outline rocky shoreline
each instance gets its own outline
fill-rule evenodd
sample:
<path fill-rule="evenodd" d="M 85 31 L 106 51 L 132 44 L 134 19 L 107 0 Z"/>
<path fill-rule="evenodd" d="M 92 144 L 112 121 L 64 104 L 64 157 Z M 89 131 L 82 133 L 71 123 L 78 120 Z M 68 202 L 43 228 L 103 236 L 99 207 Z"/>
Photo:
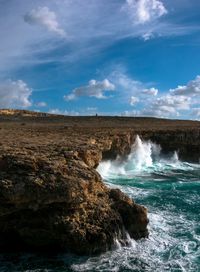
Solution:
<path fill-rule="evenodd" d="M 117 155 L 126 156 L 129 152 L 137 134 L 146 139 L 150 139 L 161 144 L 165 152 L 178 150 L 180 157 L 191 161 L 198 162 L 200 155 L 200 122 L 184 121 L 176 121 L 148 118 L 91 117 L 68 117 L 48 115 L 32 115 L 18 111 L 8 115 L 4 113 L 0 114 L 0 248 L 4 250 L 8 249 L 59 250 L 67 250 L 79 254 L 96 254 L 111 249 L 117 238 L 122 244 L 126 243 L 126 232 L 131 238 L 138 239 L 148 236 L 148 218 L 146 208 L 137 204 L 118 189 L 110 189 L 103 183 L 102 179 L 95 169 L 102 159 L 114 159 Z"/>

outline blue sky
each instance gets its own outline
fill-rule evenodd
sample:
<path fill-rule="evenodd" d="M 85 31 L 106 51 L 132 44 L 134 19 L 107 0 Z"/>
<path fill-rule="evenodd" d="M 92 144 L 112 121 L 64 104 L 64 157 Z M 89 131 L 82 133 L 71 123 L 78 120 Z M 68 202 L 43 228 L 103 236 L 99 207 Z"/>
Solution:
<path fill-rule="evenodd" d="M 93 115 L 97 113 L 101 115 L 148 116 L 182 119 L 200 119 L 200 1 L 196 0 L 96 0 L 34 0 L 0 0 L 0 33 L 1 37 L 0 50 L 0 108 L 19 108 L 71 115 Z"/>

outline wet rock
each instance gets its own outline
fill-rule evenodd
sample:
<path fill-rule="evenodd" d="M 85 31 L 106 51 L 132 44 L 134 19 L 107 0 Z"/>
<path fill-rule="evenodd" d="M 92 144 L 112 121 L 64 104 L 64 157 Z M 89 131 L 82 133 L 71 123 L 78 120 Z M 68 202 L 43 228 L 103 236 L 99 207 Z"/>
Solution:
<path fill-rule="evenodd" d="M 138 239 L 142 238 L 143 237 L 148 237 L 148 231 L 147 226 L 149 221 L 147 217 L 147 210 L 145 207 L 138 205 L 132 200 L 118 189 L 111 189 L 109 195 L 110 197 L 113 201 L 112 206 L 120 215 L 122 219 L 124 227 L 129 234 L 131 238 Z"/>

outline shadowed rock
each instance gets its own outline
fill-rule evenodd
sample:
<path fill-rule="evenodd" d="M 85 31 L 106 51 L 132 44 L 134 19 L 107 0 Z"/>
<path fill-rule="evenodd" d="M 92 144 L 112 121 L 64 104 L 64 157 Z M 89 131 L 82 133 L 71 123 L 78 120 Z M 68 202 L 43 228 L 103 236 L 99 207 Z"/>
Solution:
<path fill-rule="evenodd" d="M 25 248 L 49 250 L 66 249 L 79 254 L 89 254 L 102 252 L 111 248 L 116 238 L 123 240 L 125 239 L 125 229 L 129 232 L 130 236 L 137 239 L 148 235 L 147 226 L 147 216 L 146 209 L 136 204 L 121 192 L 118 190 L 110 190 L 103 183 L 98 173 L 92 168 L 83 162 L 82 159 L 72 152 L 66 156 L 62 151 L 57 158 L 42 158 L 35 156 L 28 156 L 25 154 L 5 155 L 1 158 L 0 163 L 1 178 L 0 185 L 0 242 L 1 248 Z"/>

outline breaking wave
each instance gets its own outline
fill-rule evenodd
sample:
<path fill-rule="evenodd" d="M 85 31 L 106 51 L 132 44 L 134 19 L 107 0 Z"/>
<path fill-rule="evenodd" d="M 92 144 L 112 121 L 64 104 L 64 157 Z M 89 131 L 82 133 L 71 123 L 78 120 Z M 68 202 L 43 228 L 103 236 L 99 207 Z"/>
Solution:
<path fill-rule="evenodd" d="M 104 179 L 116 178 L 117 176 L 121 178 L 133 178 L 136 176 L 142 176 L 149 173 L 158 172 L 163 172 L 172 169 L 183 169 L 187 170 L 192 169 L 193 165 L 187 163 L 179 162 L 178 154 L 175 150 L 173 154 L 164 155 L 161 151 L 162 151 L 161 146 L 150 141 L 142 141 L 140 137 L 137 134 L 135 142 L 132 147 L 131 152 L 125 160 L 120 157 L 113 161 L 109 160 L 101 162 L 97 169 L 97 170 L 101 175 Z"/>

